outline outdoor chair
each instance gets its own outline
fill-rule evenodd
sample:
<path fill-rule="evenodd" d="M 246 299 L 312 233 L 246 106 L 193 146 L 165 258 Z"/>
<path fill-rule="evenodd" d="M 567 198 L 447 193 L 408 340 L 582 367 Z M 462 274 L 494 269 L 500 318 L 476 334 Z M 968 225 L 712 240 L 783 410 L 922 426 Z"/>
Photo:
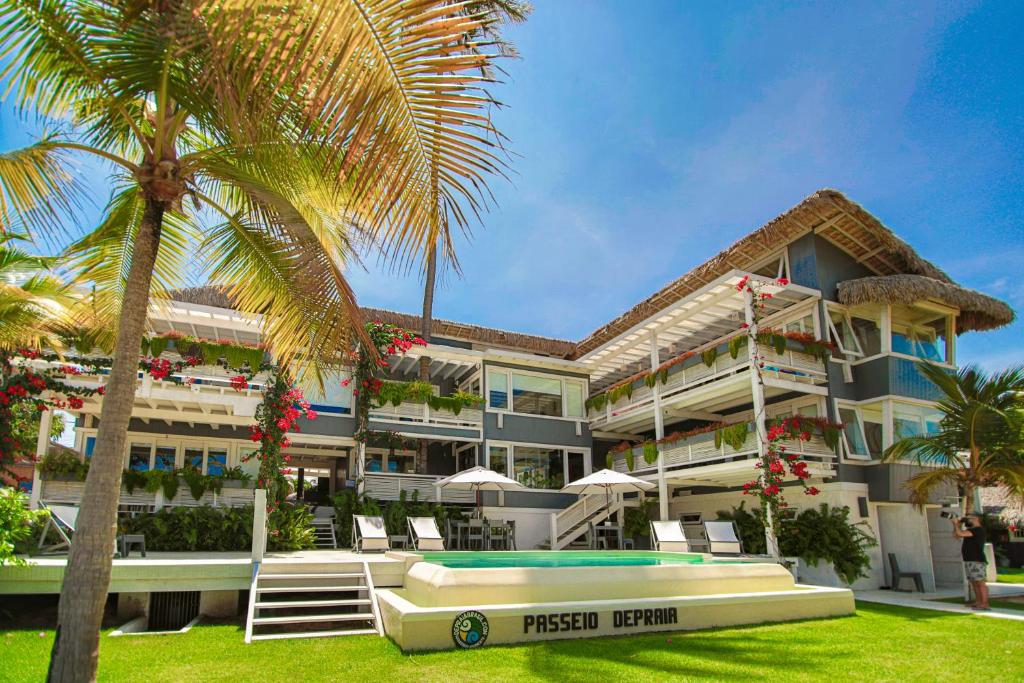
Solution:
<path fill-rule="evenodd" d="M 653 548 L 657 551 L 666 552 L 690 552 L 690 545 L 679 521 L 650 521 L 650 530 Z"/>
<path fill-rule="evenodd" d="M 476 542 L 480 550 L 484 550 L 485 540 L 486 536 L 485 529 L 485 521 L 478 519 L 470 519 L 468 526 L 465 530 L 466 534 L 464 541 L 466 550 L 471 550 L 473 546 L 474 542 Z"/>
<path fill-rule="evenodd" d="M 703 526 L 711 555 L 741 555 L 742 547 L 735 525 L 733 521 L 704 521 Z"/>
<path fill-rule="evenodd" d="M 911 579 L 913 582 L 918 592 L 924 593 L 923 578 L 921 572 L 909 572 L 901 570 L 895 554 L 893 553 L 888 553 L 888 557 L 892 576 L 892 589 L 895 591 L 901 591 L 899 587 L 903 579 Z M 909 589 L 903 592 L 911 592 Z"/>
<path fill-rule="evenodd" d="M 353 515 L 352 533 L 353 537 L 353 546 L 356 552 L 375 551 L 390 551 L 390 544 L 383 518 L 378 516 L 374 517 L 367 516 Z"/>
<path fill-rule="evenodd" d="M 142 557 L 146 557 L 145 535 L 141 534 L 122 534 L 119 538 L 119 545 L 122 558 L 128 558 L 132 549 L 136 549 L 140 552 Z"/>
<path fill-rule="evenodd" d="M 444 540 L 433 517 L 408 517 L 407 521 L 409 536 L 412 540 L 413 546 L 416 550 L 437 551 L 445 551 L 445 545 Z"/>
<path fill-rule="evenodd" d="M 64 552 L 70 549 L 72 538 L 75 531 L 79 510 L 78 506 L 62 505 L 47 506 L 43 503 L 42 508 L 48 511 L 49 515 L 39 540 L 38 550 L 39 554 L 50 554 Z M 60 540 L 55 543 L 47 545 L 46 541 L 48 533 L 52 529 L 57 534 Z"/>
<path fill-rule="evenodd" d="M 589 546 L 595 550 L 609 550 L 608 536 L 598 533 L 598 527 L 592 522 L 590 522 L 588 532 L 590 540 Z"/>

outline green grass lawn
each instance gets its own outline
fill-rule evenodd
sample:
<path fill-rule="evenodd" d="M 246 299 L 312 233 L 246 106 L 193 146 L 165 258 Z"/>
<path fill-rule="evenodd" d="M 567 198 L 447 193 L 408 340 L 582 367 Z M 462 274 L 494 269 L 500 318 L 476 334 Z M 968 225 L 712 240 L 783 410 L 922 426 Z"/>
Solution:
<path fill-rule="evenodd" d="M 385 683 L 412 681 L 584 681 L 723 680 L 850 681 L 1024 680 L 1024 646 L 1019 622 L 860 603 L 855 617 L 678 633 L 488 647 L 477 650 L 404 655 L 388 640 L 375 637 L 267 641 L 244 645 L 242 629 L 235 625 L 200 625 L 186 635 L 102 638 L 99 677 L 101 681 L 337 681 L 378 681 Z M 44 679 L 53 631 L 0 631 L 0 680 L 39 681 Z"/>
<path fill-rule="evenodd" d="M 1018 568 L 999 568 L 998 571 L 997 581 L 1001 583 L 1024 583 L 1024 569 Z"/>

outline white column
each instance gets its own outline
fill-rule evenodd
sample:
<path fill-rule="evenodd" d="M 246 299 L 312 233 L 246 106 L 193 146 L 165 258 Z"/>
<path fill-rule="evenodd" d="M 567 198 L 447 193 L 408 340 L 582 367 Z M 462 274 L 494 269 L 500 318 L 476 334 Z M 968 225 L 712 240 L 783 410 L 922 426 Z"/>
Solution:
<path fill-rule="evenodd" d="M 665 521 L 669 519 L 669 508 L 668 489 L 664 471 L 664 460 L 660 447 L 657 461 L 658 475 L 659 507 L 659 519 Z M 661 406 L 659 381 L 655 380 L 652 390 L 655 422 L 655 440 L 664 439 L 664 418 Z M 650 342 L 650 361 L 652 374 L 660 364 L 660 357 L 658 351 L 657 333 L 652 331 Z"/>
<path fill-rule="evenodd" d="M 254 493 L 254 514 L 252 538 L 251 560 L 255 563 L 262 561 L 266 548 L 267 530 L 266 526 L 267 520 L 266 505 L 267 507 L 267 493 L 265 489 L 257 488 Z"/>
<path fill-rule="evenodd" d="M 49 435 L 52 425 L 52 410 L 43 410 L 40 416 L 40 421 L 35 454 L 37 463 L 46 455 L 50 441 Z M 38 470 L 34 465 L 33 470 L 33 483 L 30 495 L 30 509 L 38 509 L 41 492 L 42 482 L 38 474 Z"/>
<path fill-rule="evenodd" d="M 750 373 L 756 442 L 759 456 L 763 454 L 768 442 L 765 421 L 766 415 L 763 388 L 761 383 L 757 356 L 759 356 L 757 341 L 758 328 L 754 313 L 755 302 L 752 293 L 745 288 L 744 293 L 745 305 L 744 309 L 745 321 L 748 326 L 748 351 L 750 355 L 751 363 Z M 768 554 L 778 561 L 780 555 L 776 539 L 773 534 L 766 532 Z M 766 523 L 770 527 L 773 523 L 771 507 L 765 506 Z"/>
<path fill-rule="evenodd" d="M 357 470 L 354 478 L 355 478 L 357 485 L 357 493 L 361 496 L 363 493 L 365 484 L 364 480 L 365 466 L 365 458 L 366 454 L 365 447 L 365 442 L 360 441 L 357 446 Z"/>

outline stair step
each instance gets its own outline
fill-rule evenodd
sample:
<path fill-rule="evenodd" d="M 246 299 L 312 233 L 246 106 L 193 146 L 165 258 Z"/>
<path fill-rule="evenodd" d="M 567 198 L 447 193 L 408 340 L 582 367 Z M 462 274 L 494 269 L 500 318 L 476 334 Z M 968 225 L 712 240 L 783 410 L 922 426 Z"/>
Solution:
<path fill-rule="evenodd" d="M 259 608 L 286 608 L 309 607 L 344 606 L 351 606 L 368 605 L 372 602 L 367 598 L 362 598 L 358 599 L 321 600 L 273 601 L 256 602 L 254 607 Z"/>
<path fill-rule="evenodd" d="M 332 637 L 354 635 L 378 635 L 377 629 L 352 629 L 350 630 L 314 631 L 308 632 L 252 635 L 251 640 L 258 640 L 287 639 L 296 638 Z"/>
<path fill-rule="evenodd" d="M 298 623 L 321 622 L 350 621 L 374 621 L 374 614 L 368 613 L 331 614 L 325 615 L 306 615 L 274 617 L 254 617 L 251 624 L 255 625 L 292 624 Z"/>
<path fill-rule="evenodd" d="M 257 587 L 256 594 L 265 593 L 284 593 L 295 592 L 299 593 L 326 592 L 344 592 L 367 591 L 368 587 L 364 585 L 352 585 L 348 586 L 293 586 Z"/>
<path fill-rule="evenodd" d="M 260 573 L 259 579 L 272 579 L 276 580 L 293 579 L 341 579 L 364 578 L 363 572 L 345 573 L 274 573 Z"/>

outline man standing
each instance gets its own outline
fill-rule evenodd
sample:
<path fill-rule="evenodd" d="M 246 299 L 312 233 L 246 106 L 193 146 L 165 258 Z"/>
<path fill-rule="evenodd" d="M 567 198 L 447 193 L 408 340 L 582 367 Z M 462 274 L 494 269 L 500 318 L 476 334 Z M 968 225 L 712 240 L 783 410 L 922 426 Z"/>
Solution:
<path fill-rule="evenodd" d="M 989 610 L 988 590 L 986 582 L 987 570 L 987 562 L 984 552 L 984 548 L 986 541 L 986 534 L 979 516 L 975 514 L 971 514 L 966 517 L 959 519 L 952 519 L 954 530 L 954 537 L 962 539 L 961 553 L 966 576 L 974 591 L 975 601 L 971 608 L 978 610 Z"/>

